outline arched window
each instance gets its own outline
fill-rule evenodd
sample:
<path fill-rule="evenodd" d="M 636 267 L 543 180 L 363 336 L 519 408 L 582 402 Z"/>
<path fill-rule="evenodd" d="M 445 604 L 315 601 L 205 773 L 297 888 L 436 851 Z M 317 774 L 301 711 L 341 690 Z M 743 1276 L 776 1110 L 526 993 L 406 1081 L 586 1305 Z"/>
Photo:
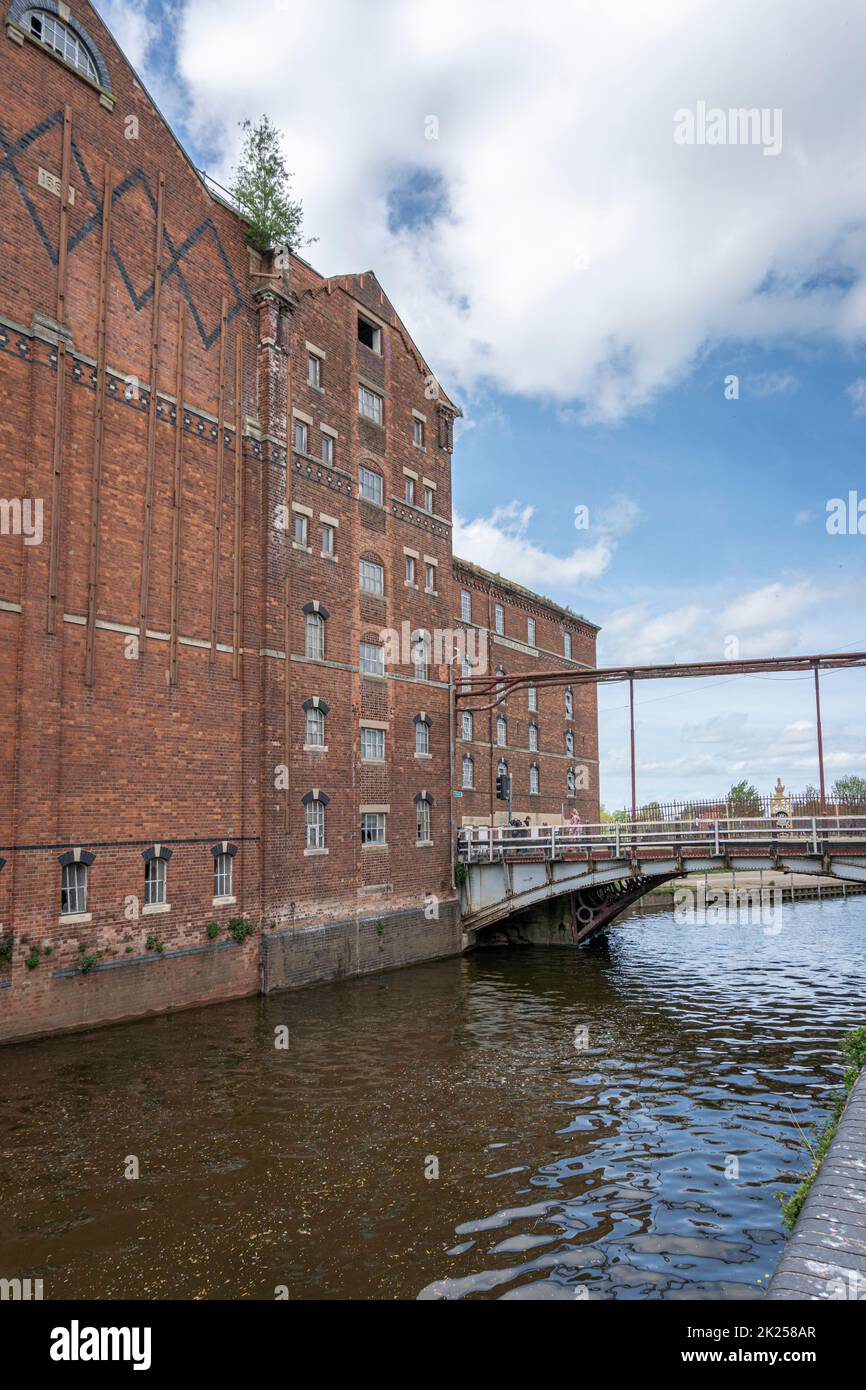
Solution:
<path fill-rule="evenodd" d="M 432 843 L 432 796 L 425 791 L 418 794 L 415 799 L 416 811 L 416 841 L 419 845 Z"/>
<path fill-rule="evenodd" d="M 565 739 L 566 752 L 568 756 L 573 756 L 574 750 L 574 733 L 570 730 L 566 730 Z"/>
<path fill-rule="evenodd" d="M 530 767 L 529 784 L 530 795 L 538 795 L 540 790 L 539 781 L 539 768 L 537 764 L 533 763 Z"/>
<path fill-rule="evenodd" d="M 212 846 L 211 851 L 214 861 L 214 901 L 225 900 L 233 900 L 233 864 L 234 858 L 237 853 L 237 846 L 227 841 L 222 841 Z"/>
<path fill-rule="evenodd" d="M 573 692 L 571 687 L 566 687 L 565 692 L 565 712 L 566 718 L 571 719 L 573 716 Z"/>
<path fill-rule="evenodd" d="M 304 748 L 325 748 L 325 717 L 329 711 L 329 705 L 317 696 L 306 700 L 303 704 L 304 716 Z"/>
<path fill-rule="evenodd" d="M 317 600 L 304 605 L 305 658 L 315 660 L 323 660 L 325 656 L 325 624 L 330 614 Z"/>
<path fill-rule="evenodd" d="M 164 906 L 167 902 L 167 867 L 172 851 L 163 845 L 156 845 L 144 851 L 142 856 L 145 862 L 145 883 L 144 906 L 149 907 Z"/>
<path fill-rule="evenodd" d="M 82 73 L 96 84 L 100 79 L 95 61 L 82 40 L 70 27 L 55 15 L 43 9 L 35 8 L 26 11 L 22 17 L 21 24 L 30 34 L 59 56 L 71 67 Z"/>
<path fill-rule="evenodd" d="M 502 715 L 498 715 L 496 723 L 497 746 L 504 747 L 507 745 L 507 723 L 506 718 Z"/>
<path fill-rule="evenodd" d="M 500 759 L 497 770 L 497 776 L 508 776 L 508 764 L 506 759 Z"/>
<path fill-rule="evenodd" d="M 462 787 L 465 789 L 474 789 L 474 761 L 471 755 L 463 755 L 462 764 Z"/>
<path fill-rule="evenodd" d="M 471 712 L 463 710 L 461 718 L 461 736 L 463 741 L 471 741 L 473 737 L 473 717 Z"/>
<path fill-rule="evenodd" d="M 419 755 L 428 755 L 430 751 L 430 732 L 431 722 L 429 716 L 423 713 L 415 716 L 415 752 Z"/>
<path fill-rule="evenodd" d="M 538 751 L 538 726 L 533 721 L 529 725 L 529 747 L 530 751 Z"/>
<path fill-rule="evenodd" d="M 497 680 L 496 687 L 496 693 L 498 697 L 505 689 L 504 684 L 501 680 Z M 496 672 L 497 677 L 504 677 L 506 673 L 504 667 L 497 665 Z"/>
<path fill-rule="evenodd" d="M 305 821 L 305 850 L 310 851 L 320 851 L 326 848 L 325 833 L 325 809 L 330 798 L 317 788 L 305 794 L 303 798 Z"/>
<path fill-rule="evenodd" d="M 89 877 L 89 869 L 96 855 L 88 851 L 75 850 L 66 852 L 59 857 L 61 868 L 61 916 L 83 915 L 87 912 Z"/>
<path fill-rule="evenodd" d="M 566 780 L 567 782 L 567 797 L 572 798 L 575 794 L 575 773 L 573 768 L 568 768 Z"/>

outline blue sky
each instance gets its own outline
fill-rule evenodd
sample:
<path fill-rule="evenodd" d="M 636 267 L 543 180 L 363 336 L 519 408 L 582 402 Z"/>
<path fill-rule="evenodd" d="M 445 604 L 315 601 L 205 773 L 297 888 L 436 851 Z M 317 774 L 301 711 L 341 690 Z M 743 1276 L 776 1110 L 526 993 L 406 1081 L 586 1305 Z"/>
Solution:
<path fill-rule="evenodd" d="M 238 149 L 238 121 L 267 111 L 285 132 L 287 157 L 315 244 L 306 254 L 324 274 L 374 268 L 428 360 L 466 413 L 454 458 L 455 549 L 569 605 L 601 625 L 600 664 L 721 658 L 735 638 L 743 656 L 866 648 L 866 535 L 829 535 L 827 501 L 866 491 L 866 97 L 860 65 L 866 18 L 854 0 L 769 5 L 626 1 L 611 10 L 577 0 L 550 0 L 538 11 L 512 0 L 437 3 L 434 23 L 424 0 L 380 0 L 374 12 L 349 0 L 104 0 L 97 4 L 197 163 L 226 181 Z M 817 779 L 810 681 L 781 677 L 640 685 L 638 695 L 639 798 L 715 795 L 743 776 L 768 791 L 778 776 L 795 789 Z M 866 771 L 865 670 L 824 677 L 828 777 Z M 754 108 L 778 113 L 779 149 L 767 150 L 758 137 L 684 147 L 674 140 L 675 112 Z M 628 780 L 624 687 L 601 690 L 602 800 L 624 805 Z M 577 505 L 589 507 L 589 529 L 573 526 Z M 738 399 L 725 399 L 725 382 L 738 377 Z"/>

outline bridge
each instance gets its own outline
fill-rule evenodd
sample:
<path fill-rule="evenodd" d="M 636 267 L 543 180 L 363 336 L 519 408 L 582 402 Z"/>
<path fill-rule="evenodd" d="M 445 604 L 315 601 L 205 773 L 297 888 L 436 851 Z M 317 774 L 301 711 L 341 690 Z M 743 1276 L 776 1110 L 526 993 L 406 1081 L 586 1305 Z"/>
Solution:
<path fill-rule="evenodd" d="M 473 935 L 519 913 L 564 897 L 569 900 L 572 942 L 579 944 L 607 927 L 622 912 L 655 886 L 694 872 L 763 870 L 821 875 L 866 884 L 866 815 L 834 815 L 783 818 L 751 817 L 671 822 L 612 822 L 590 826 L 506 827 L 463 827 L 457 834 L 457 859 L 464 933 Z"/>

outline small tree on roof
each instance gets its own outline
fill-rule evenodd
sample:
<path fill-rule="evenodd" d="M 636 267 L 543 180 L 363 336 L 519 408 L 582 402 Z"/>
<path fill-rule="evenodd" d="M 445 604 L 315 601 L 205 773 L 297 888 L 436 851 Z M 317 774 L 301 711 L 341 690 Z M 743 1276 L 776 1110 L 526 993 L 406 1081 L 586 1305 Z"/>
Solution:
<path fill-rule="evenodd" d="M 265 114 L 255 126 L 249 119 L 241 123 L 244 134 L 244 142 L 239 164 L 235 172 L 231 193 L 248 225 L 247 242 L 259 252 L 266 252 L 277 246 L 286 245 L 292 250 L 314 239 L 301 240 L 303 213 L 302 203 L 291 196 L 291 174 L 287 171 L 282 151 L 281 133 Z"/>

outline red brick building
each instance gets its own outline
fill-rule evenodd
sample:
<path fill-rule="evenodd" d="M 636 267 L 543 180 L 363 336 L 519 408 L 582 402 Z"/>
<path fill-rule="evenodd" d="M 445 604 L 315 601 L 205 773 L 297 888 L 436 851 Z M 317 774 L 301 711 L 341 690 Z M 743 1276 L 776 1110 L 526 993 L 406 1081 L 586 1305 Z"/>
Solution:
<path fill-rule="evenodd" d="M 585 823 L 599 822 L 597 704 L 595 684 L 570 687 L 527 687 L 509 695 L 489 711 L 473 713 L 470 704 L 457 715 L 456 786 L 461 789 L 460 810 L 465 824 L 488 823 L 506 823 L 507 806 L 495 797 L 498 772 L 512 777 L 512 814 L 533 824 L 560 820 L 576 808 Z M 538 670 L 577 671 L 596 665 L 597 627 L 587 620 L 509 580 L 456 557 L 453 563 L 455 590 L 455 622 L 485 633 L 488 671 L 510 676 Z"/>
<path fill-rule="evenodd" d="M 410 647 L 395 653 L 386 634 L 451 629 L 460 601 L 452 567 L 450 465 L 456 407 L 442 391 L 372 273 L 325 278 L 296 256 L 278 268 L 248 249 L 239 217 L 204 184 L 89 3 L 13 0 L 4 11 L 0 246 L 0 1040 L 383 968 L 461 949 L 450 853 L 459 803 L 452 798 L 449 666 Z M 507 585 L 514 614 L 532 603 L 548 649 L 563 611 Z M 593 660 L 589 624 L 573 621 L 578 660 Z M 482 572 L 460 567 L 480 597 Z"/>

